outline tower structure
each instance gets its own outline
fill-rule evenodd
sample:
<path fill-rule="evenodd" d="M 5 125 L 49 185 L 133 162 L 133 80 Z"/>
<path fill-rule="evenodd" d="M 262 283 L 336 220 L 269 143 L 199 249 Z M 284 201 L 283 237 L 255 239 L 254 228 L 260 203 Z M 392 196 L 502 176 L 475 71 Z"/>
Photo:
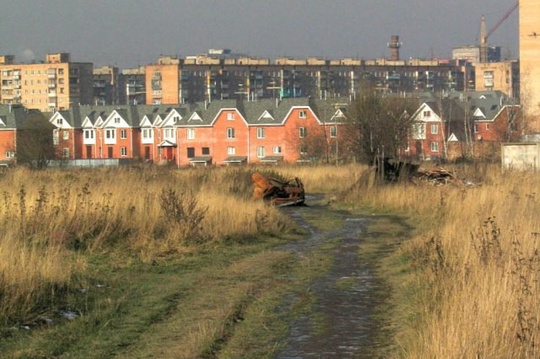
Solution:
<path fill-rule="evenodd" d="M 395 61 L 399 61 L 399 50 L 401 46 L 401 44 L 399 41 L 399 36 L 395 35 L 392 35 L 391 38 L 390 42 L 388 43 L 388 47 L 390 50 L 390 60 Z"/>

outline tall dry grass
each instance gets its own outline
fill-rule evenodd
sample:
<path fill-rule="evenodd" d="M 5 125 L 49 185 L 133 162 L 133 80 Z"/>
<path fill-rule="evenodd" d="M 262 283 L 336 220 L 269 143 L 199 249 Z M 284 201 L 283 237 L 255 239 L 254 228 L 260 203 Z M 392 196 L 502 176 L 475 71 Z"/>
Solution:
<path fill-rule="evenodd" d="M 460 178 L 471 178 L 482 185 L 472 188 L 457 186 L 415 186 L 407 184 L 391 186 L 373 186 L 367 181 L 348 193 L 347 199 L 352 203 L 361 203 L 395 212 L 400 212 L 412 217 L 411 221 L 417 224 L 416 237 L 403 246 L 402 252 L 412 259 L 416 274 L 417 292 L 411 317 L 417 318 L 399 336 L 404 358 L 540 358 L 540 281 L 540 260 L 539 247 L 540 223 L 537 216 L 540 211 L 540 176 L 527 173 L 501 173 L 498 166 L 478 166 L 455 168 Z"/>
<path fill-rule="evenodd" d="M 79 286 L 85 275 L 84 257 L 90 253 L 131 254 L 146 262 L 177 253 L 196 250 L 202 246 L 211 246 L 226 240 L 241 241 L 253 239 L 264 233 L 277 234 L 292 227 L 291 222 L 275 208 L 251 200 L 251 168 L 235 168 L 174 170 L 157 167 L 78 170 L 50 170 L 35 172 L 22 168 L 7 172 L 0 180 L 3 189 L 0 195 L 0 282 L 0 321 L 26 317 L 41 307 L 60 301 L 65 291 Z"/>

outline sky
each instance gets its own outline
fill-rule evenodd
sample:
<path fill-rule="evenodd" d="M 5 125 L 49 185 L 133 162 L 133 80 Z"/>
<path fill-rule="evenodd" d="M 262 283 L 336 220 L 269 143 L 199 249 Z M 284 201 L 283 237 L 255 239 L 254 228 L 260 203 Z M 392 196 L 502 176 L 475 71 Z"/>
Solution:
<path fill-rule="evenodd" d="M 47 53 L 68 52 L 73 62 L 93 62 L 95 67 L 107 65 L 129 68 L 155 63 L 160 55 L 187 56 L 207 53 L 209 49 L 227 49 L 254 57 L 272 59 L 283 56 L 299 58 L 316 57 L 331 59 L 350 57 L 366 59 L 387 58 L 391 55 L 387 46 L 392 35 L 398 35 L 401 43 L 400 58 L 449 58 L 453 47 L 479 45 L 480 23 L 481 15 L 485 16 L 487 30 L 491 29 L 516 2 L 516 0 L 150 0 L 5 0 L 0 8 L 0 55 L 15 55 L 17 62 L 43 61 Z M 516 9 L 488 39 L 489 46 L 503 46 L 503 55 L 516 59 L 518 54 L 518 10 Z"/>

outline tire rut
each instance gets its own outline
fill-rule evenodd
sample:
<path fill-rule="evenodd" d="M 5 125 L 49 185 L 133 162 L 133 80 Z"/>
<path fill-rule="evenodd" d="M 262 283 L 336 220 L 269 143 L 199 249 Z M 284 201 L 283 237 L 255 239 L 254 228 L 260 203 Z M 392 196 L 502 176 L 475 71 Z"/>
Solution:
<path fill-rule="evenodd" d="M 330 271 L 312 283 L 310 289 L 317 299 L 315 305 L 310 314 L 291 320 L 289 336 L 282 350 L 277 354 L 276 358 L 283 359 L 312 358 L 372 358 L 377 347 L 384 344 L 379 342 L 380 324 L 373 316 L 379 301 L 386 295 L 383 287 L 367 264 L 361 262 L 358 255 L 359 243 L 368 236 L 367 227 L 372 219 L 368 217 L 353 217 L 349 213 L 335 211 L 328 207 L 316 205 L 310 207 L 289 209 L 290 215 L 296 222 L 310 233 L 305 240 L 286 245 L 281 248 L 302 256 L 337 238 L 340 238 L 339 244 L 328 253 L 334 257 L 334 263 Z M 338 216 L 343 224 L 342 228 L 324 232 L 318 231 L 303 218 L 308 214 L 312 216 L 316 210 L 321 216 L 331 211 L 333 216 Z"/>

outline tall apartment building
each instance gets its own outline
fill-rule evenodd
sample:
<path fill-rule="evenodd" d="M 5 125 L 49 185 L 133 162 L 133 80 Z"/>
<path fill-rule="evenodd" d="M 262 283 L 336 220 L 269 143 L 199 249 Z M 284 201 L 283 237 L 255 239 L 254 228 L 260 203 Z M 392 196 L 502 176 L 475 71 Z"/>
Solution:
<path fill-rule="evenodd" d="M 145 66 L 132 69 L 124 69 L 120 72 L 118 80 L 118 103 L 130 105 L 144 104 L 146 103 Z"/>
<path fill-rule="evenodd" d="M 66 53 L 59 53 L 55 54 L 47 54 L 44 62 L 34 63 L 16 63 L 13 55 L 0 56 L 0 104 L 21 104 L 30 109 L 37 109 L 44 112 L 67 109 L 74 104 L 91 104 L 93 100 L 93 84 L 92 73 L 93 67 L 92 63 L 74 63 L 70 61 L 70 55 Z"/>
<path fill-rule="evenodd" d="M 536 132 L 540 131 L 540 81 L 537 80 L 540 78 L 540 2 L 537 0 L 519 0 L 519 45 L 521 102 L 523 107 L 524 115 L 528 122 L 526 125 L 527 130 Z"/>
<path fill-rule="evenodd" d="M 413 92 L 474 89 L 474 76 L 470 76 L 472 65 L 464 61 L 412 60 L 405 61 L 344 59 L 336 60 L 329 60 L 313 58 L 301 59 L 279 58 L 271 62 L 267 59 L 256 59 L 244 57 L 232 58 L 216 57 L 210 54 L 184 58 L 162 57 L 156 63 L 145 67 L 146 104 L 173 104 L 230 99 L 241 99 L 254 100 L 264 98 L 284 98 L 307 97 L 322 99 L 340 97 L 354 98 L 360 92 L 362 87 L 372 86 L 384 93 Z"/>
<path fill-rule="evenodd" d="M 104 105 L 119 104 L 118 94 L 119 86 L 118 88 L 119 70 L 116 66 L 104 66 L 102 67 L 93 69 L 93 79 L 94 99 L 94 103 Z"/>
<path fill-rule="evenodd" d="M 512 98 L 519 98 L 519 63 L 515 60 L 509 60 L 511 61 L 497 62 L 476 63 L 475 68 L 475 74 L 476 78 L 475 82 L 476 86 L 476 91 L 500 91 Z"/>

